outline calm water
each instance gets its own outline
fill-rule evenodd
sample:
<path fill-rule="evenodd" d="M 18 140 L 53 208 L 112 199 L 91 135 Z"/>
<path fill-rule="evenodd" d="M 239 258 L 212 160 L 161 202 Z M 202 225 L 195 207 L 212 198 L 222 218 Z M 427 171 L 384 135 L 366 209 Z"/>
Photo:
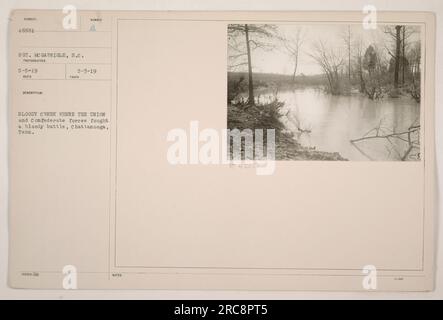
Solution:
<path fill-rule="evenodd" d="M 408 148 L 408 144 L 400 139 L 374 139 L 351 143 L 350 140 L 362 137 L 372 129 L 381 125 L 383 132 L 401 132 L 408 129 L 412 124 L 419 124 L 420 110 L 419 104 L 408 97 L 395 98 L 385 98 L 378 101 L 373 101 L 357 93 L 349 96 L 334 96 L 323 93 L 320 89 L 298 89 L 290 91 L 283 91 L 278 94 L 278 100 L 285 102 L 285 107 L 283 120 L 289 130 L 295 133 L 297 140 L 304 145 L 321 151 L 338 152 L 344 157 L 350 160 L 399 160 Z M 261 95 L 260 100 L 271 100 L 271 95 Z M 297 128 L 311 131 L 309 132 L 300 132 Z M 416 158 L 419 150 L 415 149 L 414 153 Z M 411 152 L 410 161 L 415 159 Z"/>

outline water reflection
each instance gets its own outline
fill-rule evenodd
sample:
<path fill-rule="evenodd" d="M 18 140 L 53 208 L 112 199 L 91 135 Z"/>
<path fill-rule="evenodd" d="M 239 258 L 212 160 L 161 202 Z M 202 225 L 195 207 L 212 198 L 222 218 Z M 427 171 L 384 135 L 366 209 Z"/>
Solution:
<path fill-rule="evenodd" d="M 407 135 L 399 137 L 369 139 L 353 143 L 349 141 L 362 137 L 369 132 L 372 136 L 378 131 L 373 128 L 378 128 L 380 134 L 392 132 L 398 133 L 406 131 L 414 124 L 419 124 L 420 110 L 419 104 L 408 97 L 403 97 L 395 99 L 385 98 L 378 101 L 371 100 L 359 94 L 355 94 L 348 96 L 334 96 L 326 94 L 320 90 L 311 88 L 282 91 L 277 94 L 277 98 L 285 103 L 285 107 L 283 120 L 288 129 L 294 132 L 296 138 L 304 145 L 323 151 L 338 152 L 344 157 L 350 160 L 401 160 L 408 150 Z M 410 160 L 418 159 L 419 147 L 413 152 L 408 153 L 405 159 Z M 259 99 L 263 102 L 271 100 L 275 96 L 263 94 Z"/>

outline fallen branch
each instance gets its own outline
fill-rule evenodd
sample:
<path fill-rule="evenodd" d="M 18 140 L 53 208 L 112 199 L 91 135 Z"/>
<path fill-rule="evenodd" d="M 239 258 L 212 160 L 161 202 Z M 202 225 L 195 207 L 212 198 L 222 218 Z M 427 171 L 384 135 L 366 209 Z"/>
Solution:
<path fill-rule="evenodd" d="M 419 142 L 413 141 L 410 136 L 415 132 L 419 132 L 420 128 L 420 125 L 412 125 L 405 131 L 399 132 L 395 132 L 387 133 L 388 129 L 382 126 L 382 122 L 381 120 L 377 127 L 374 128 L 367 132 L 362 138 L 354 139 L 349 141 L 360 151 L 360 150 L 355 143 L 358 142 L 373 139 L 386 139 L 390 144 L 400 160 L 405 161 L 409 156 L 412 150 L 421 148 Z M 408 147 L 403 155 L 397 150 L 391 140 L 393 138 L 400 140 L 407 143 Z M 376 134 L 370 135 L 373 131 Z"/>
<path fill-rule="evenodd" d="M 414 132 L 417 131 L 419 131 L 420 127 L 419 126 L 417 127 L 412 127 L 407 130 L 409 131 L 406 131 L 398 133 L 392 133 L 383 135 L 379 135 L 379 132 L 376 133 L 378 134 L 371 136 L 366 136 L 361 138 L 350 140 L 351 143 L 359 142 L 360 141 L 370 139 L 382 138 L 386 139 L 391 138 L 399 138 L 402 140 L 401 136 L 404 135 L 408 134 L 409 135 Z"/>

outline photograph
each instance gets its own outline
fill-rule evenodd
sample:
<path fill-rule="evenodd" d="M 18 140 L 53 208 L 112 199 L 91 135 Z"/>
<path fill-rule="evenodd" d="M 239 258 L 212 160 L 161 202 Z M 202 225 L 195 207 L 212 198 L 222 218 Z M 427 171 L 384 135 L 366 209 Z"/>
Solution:
<path fill-rule="evenodd" d="M 374 161 L 419 161 L 422 157 L 420 152 L 421 72 L 421 27 L 416 25 L 379 24 L 373 29 L 368 29 L 362 24 L 229 24 L 227 28 L 228 53 L 227 70 L 227 129 L 236 130 L 275 129 L 275 160 Z M 245 148 L 242 144 L 242 155 Z"/>

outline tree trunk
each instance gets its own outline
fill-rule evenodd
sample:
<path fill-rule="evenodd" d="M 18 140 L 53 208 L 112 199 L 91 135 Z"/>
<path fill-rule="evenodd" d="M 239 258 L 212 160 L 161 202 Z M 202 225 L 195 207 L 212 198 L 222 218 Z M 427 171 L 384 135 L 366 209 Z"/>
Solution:
<path fill-rule="evenodd" d="M 295 83 L 297 69 L 298 67 L 298 51 L 295 57 L 295 62 L 293 74 L 292 81 Z"/>
<path fill-rule="evenodd" d="M 361 57 L 359 57 L 358 60 L 359 73 L 360 83 L 360 92 L 362 93 L 366 92 L 365 84 L 363 76 L 362 61 Z"/>
<path fill-rule="evenodd" d="M 245 33 L 247 50 L 248 70 L 248 104 L 250 105 L 254 105 L 254 99 L 253 84 L 252 69 L 251 54 L 249 36 L 249 29 L 247 24 L 245 24 Z"/>
<path fill-rule="evenodd" d="M 351 33 L 350 26 L 348 26 L 348 80 L 350 84 L 351 82 Z"/>
<path fill-rule="evenodd" d="M 402 39 L 403 37 L 402 46 L 402 61 L 402 85 L 404 85 L 405 81 L 405 62 L 406 64 L 405 49 L 406 44 L 405 35 L 405 30 L 406 26 L 403 26 L 403 32 Z"/>
<path fill-rule="evenodd" d="M 394 85 L 395 89 L 398 89 L 399 81 L 399 75 L 400 57 L 401 37 L 401 32 L 402 26 L 397 25 L 395 28 L 396 30 L 396 47 L 395 60 L 394 79 Z"/>

